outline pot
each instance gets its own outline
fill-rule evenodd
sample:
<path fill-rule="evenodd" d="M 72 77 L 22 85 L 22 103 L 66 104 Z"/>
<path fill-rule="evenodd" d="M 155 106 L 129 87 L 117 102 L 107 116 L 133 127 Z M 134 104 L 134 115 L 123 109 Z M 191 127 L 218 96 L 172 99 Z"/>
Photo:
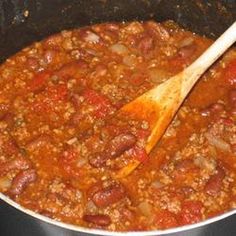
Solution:
<path fill-rule="evenodd" d="M 37 0 L 33 1 L 27 0 L 22 1 L 14 0 L 2 0 L 0 3 L 0 61 L 2 62 L 8 57 L 33 42 L 64 29 L 68 29 L 96 23 L 111 21 L 124 21 L 153 19 L 157 21 L 162 21 L 170 19 L 175 21 L 183 27 L 199 34 L 214 38 L 220 35 L 230 24 L 236 20 L 236 1 L 232 0 L 218 1 L 209 0 L 207 1 L 200 0 L 196 1 L 192 0 L 118 0 L 53 0 L 49 1 L 45 0 Z M 7 219 L 7 224 L 13 220 L 15 226 L 16 222 L 22 222 L 19 227 L 28 225 L 33 228 L 37 224 L 35 235 L 52 235 L 52 231 L 56 235 L 84 235 L 88 234 L 103 235 L 123 235 L 122 233 L 118 233 L 89 229 L 56 221 L 35 213 L 22 207 L 4 195 L 0 193 L 1 203 L 0 212 L 8 215 L 0 218 Z M 129 236 L 140 235 L 201 235 L 204 230 L 209 236 L 209 229 L 215 226 L 217 230 L 214 232 L 226 235 L 226 231 L 219 231 L 217 227 L 224 229 L 226 223 L 227 226 L 226 230 L 233 226 L 233 222 L 236 218 L 236 209 L 199 223 L 182 227 L 161 231 L 134 232 L 124 233 Z M 0 230 L 6 235 L 19 235 L 19 231 L 12 227 L 7 232 L 5 226 L 2 231 L 3 224 L 1 223 Z M 233 235 L 236 231 L 235 227 L 230 230 L 228 235 Z M 25 231 L 21 235 L 32 235 L 29 230 Z M 7 205 L 10 205 L 19 210 L 17 211 Z M 28 216 L 18 211 L 26 213 L 34 218 Z M 21 221 L 16 220 L 19 216 Z M 217 221 L 224 219 L 224 221 L 220 222 Z"/>

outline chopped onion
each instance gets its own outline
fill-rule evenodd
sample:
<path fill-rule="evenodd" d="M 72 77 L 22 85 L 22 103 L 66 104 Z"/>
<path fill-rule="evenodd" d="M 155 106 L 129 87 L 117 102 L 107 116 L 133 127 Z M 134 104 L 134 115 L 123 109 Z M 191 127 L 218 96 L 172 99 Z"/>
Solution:
<path fill-rule="evenodd" d="M 214 171 L 216 168 L 217 164 L 215 160 L 211 158 L 210 159 L 202 156 L 197 156 L 194 160 L 194 164 L 197 166 L 202 169 L 205 169 L 209 171 Z"/>
<path fill-rule="evenodd" d="M 72 138 L 66 142 L 68 145 L 71 145 L 75 143 L 75 141 L 76 143 L 78 139 L 75 137 Z"/>
<path fill-rule="evenodd" d="M 205 133 L 205 136 L 209 143 L 219 149 L 226 152 L 230 152 L 231 151 L 230 146 L 229 144 L 222 139 L 216 136 L 214 136 L 210 133 Z"/>
<path fill-rule="evenodd" d="M 194 41 L 194 38 L 190 37 L 188 37 L 184 38 L 184 39 L 180 41 L 179 46 L 180 48 L 183 47 L 191 45 Z"/>
<path fill-rule="evenodd" d="M 150 217 L 152 214 L 152 207 L 148 202 L 144 201 L 145 202 L 141 202 L 138 206 L 138 207 L 142 213 L 144 215 L 148 217 Z"/>
<path fill-rule="evenodd" d="M 117 43 L 118 44 L 115 44 L 110 47 L 111 51 L 116 53 L 119 54 L 124 54 L 128 52 L 128 49 L 125 45 Z"/>
<path fill-rule="evenodd" d="M 132 55 L 128 55 L 123 58 L 123 63 L 128 66 L 132 67 L 136 65 L 137 64 L 137 60 L 136 56 Z"/>
<path fill-rule="evenodd" d="M 89 42 L 94 43 L 98 43 L 100 38 L 98 35 L 90 31 L 86 32 L 88 33 L 86 37 L 85 38 L 86 41 Z"/>
<path fill-rule="evenodd" d="M 154 188 L 158 189 L 163 187 L 164 185 L 164 184 L 157 180 L 153 182 L 152 182 L 151 186 Z"/>
<path fill-rule="evenodd" d="M 151 81 L 156 84 L 162 83 L 163 82 L 169 78 L 170 77 L 170 73 L 162 69 L 157 68 L 154 68 L 150 69 L 149 73 Z"/>
<path fill-rule="evenodd" d="M 7 190 L 11 185 L 11 181 L 8 177 L 4 176 L 5 177 L 0 178 L 0 190 L 3 191 Z"/>
<path fill-rule="evenodd" d="M 77 166 L 80 167 L 84 166 L 87 162 L 88 162 L 86 158 L 79 158 L 77 162 Z"/>
<path fill-rule="evenodd" d="M 96 206 L 93 202 L 94 201 L 89 200 L 87 203 L 86 208 L 86 210 L 90 213 L 96 212 L 97 211 L 97 207 Z"/>

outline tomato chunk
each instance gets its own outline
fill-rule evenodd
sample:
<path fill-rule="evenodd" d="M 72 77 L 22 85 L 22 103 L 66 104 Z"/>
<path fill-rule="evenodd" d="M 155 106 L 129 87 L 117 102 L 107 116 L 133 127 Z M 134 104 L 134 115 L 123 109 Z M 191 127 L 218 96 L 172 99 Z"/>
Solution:
<path fill-rule="evenodd" d="M 109 114 L 114 110 L 112 105 L 108 98 L 101 94 L 100 94 L 94 90 L 90 89 L 86 89 L 83 94 L 84 97 L 87 102 L 94 107 L 95 111 L 94 112 L 95 117 L 99 118 L 103 118 L 107 115 Z"/>
<path fill-rule="evenodd" d="M 202 213 L 201 213 L 203 206 L 201 202 L 199 201 L 187 201 L 182 204 L 182 210 L 180 214 L 179 221 L 179 222 L 181 225 L 192 224 L 198 222 L 202 219 Z"/>
<path fill-rule="evenodd" d="M 178 226 L 178 222 L 176 218 L 175 214 L 174 214 L 167 210 L 163 210 L 157 213 L 155 219 L 156 217 L 156 222 L 158 226 L 162 229 L 164 229 L 176 227 Z"/>
<path fill-rule="evenodd" d="M 29 90 L 33 92 L 40 90 L 45 86 L 47 82 L 51 75 L 51 72 L 47 71 L 42 71 L 35 75 L 35 76 L 31 81 L 29 84 Z"/>

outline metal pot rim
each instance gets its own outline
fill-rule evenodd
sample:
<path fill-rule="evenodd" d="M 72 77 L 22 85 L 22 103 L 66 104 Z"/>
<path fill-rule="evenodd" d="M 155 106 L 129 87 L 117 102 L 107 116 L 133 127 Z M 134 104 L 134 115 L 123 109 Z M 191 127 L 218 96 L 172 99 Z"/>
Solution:
<path fill-rule="evenodd" d="M 141 231 L 121 232 L 108 231 L 104 230 L 92 229 L 79 226 L 71 224 L 60 222 L 56 220 L 47 217 L 39 214 L 33 211 L 23 207 L 2 193 L 0 193 L 0 199 L 7 203 L 11 206 L 24 213 L 42 221 L 62 228 L 71 230 L 84 233 L 95 235 L 114 236 L 121 236 L 125 235 L 130 236 L 140 236 L 145 235 L 150 236 L 159 235 L 163 235 L 185 231 L 193 229 L 207 225 L 223 219 L 235 214 L 236 214 L 236 209 L 233 209 L 227 212 L 222 214 L 194 224 L 169 229 L 165 230 Z"/>

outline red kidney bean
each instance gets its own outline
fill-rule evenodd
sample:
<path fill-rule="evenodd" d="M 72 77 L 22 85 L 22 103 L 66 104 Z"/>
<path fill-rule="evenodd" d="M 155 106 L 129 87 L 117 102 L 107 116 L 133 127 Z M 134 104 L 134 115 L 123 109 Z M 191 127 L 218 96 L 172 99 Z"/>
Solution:
<path fill-rule="evenodd" d="M 236 89 L 233 89 L 229 91 L 229 96 L 228 94 L 229 98 L 229 101 L 232 106 L 236 106 Z"/>
<path fill-rule="evenodd" d="M 97 182 L 97 183 L 89 187 L 89 189 L 87 191 L 87 195 L 89 199 L 91 199 L 95 193 L 103 189 L 103 187 L 102 182 Z"/>
<path fill-rule="evenodd" d="M 113 158 L 117 157 L 124 153 L 124 152 L 128 150 L 134 146 L 136 142 L 137 141 L 135 136 L 132 134 L 129 133 L 125 134 L 121 134 L 117 136 L 114 137 L 108 144 L 106 148 L 106 151 L 107 155 Z"/>
<path fill-rule="evenodd" d="M 6 174 L 8 172 L 12 170 L 25 170 L 31 167 L 31 165 L 30 161 L 22 157 L 18 157 L 8 162 L 4 163 L 0 165 L 0 176 L 2 176 Z"/>
<path fill-rule="evenodd" d="M 149 34 L 153 36 L 164 41 L 168 40 L 170 38 L 170 34 L 169 33 L 166 29 L 165 27 L 160 24 L 153 21 L 149 21 L 145 23 L 145 25 Z"/>
<path fill-rule="evenodd" d="M 93 195 L 92 200 L 95 204 L 96 206 L 101 207 L 106 207 L 121 200 L 121 199 L 125 197 L 125 191 L 123 187 L 119 184 L 116 184 L 102 189 L 98 191 Z"/>
<path fill-rule="evenodd" d="M 154 46 L 153 39 L 152 37 L 151 39 L 151 37 L 147 35 L 148 36 L 143 37 L 140 41 L 138 45 L 138 49 L 141 51 L 144 56 L 148 54 L 148 52 L 152 50 Z"/>
<path fill-rule="evenodd" d="M 204 188 L 205 192 L 210 195 L 213 196 L 215 196 L 220 192 L 223 180 L 225 176 L 225 171 L 221 168 L 218 167 L 217 169 L 217 173 L 211 176 L 209 180 L 207 182 Z"/>
<path fill-rule="evenodd" d="M 16 176 L 13 180 L 9 191 L 10 194 L 15 196 L 21 194 L 24 190 L 30 183 L 35 182 L 35 181 L 37 177 L 36 171 L 33 169 L 28 169 L 30 170 L 26 170 L 22 171 L 18 174 Z"/>
<path fill-rule="evenodd" d="M 101 226 L 107 226 L 111 224 L 111 220 L 109 216 L 108 215 L 98 214 L 96 215 L 85 215 L 83 216 L 83 220 L 89 223 L 91 223 Z"/>
<path fill-rule="evenodd" d="M 98 168 L 104 166 L 107 160 L 113 158 L 115 158 L 119 156 L 124 152 L 127 150 L 128 150 L 134 146 L 136 142 L 136 138 L 134 135 L 130 134 L 122 134 L 115 136 L 105 147 L 105 151 L 103 152 L 98 152 L 94 154 L 89 157 L 89 161 L 90 165 L 96 168 Z"/>

